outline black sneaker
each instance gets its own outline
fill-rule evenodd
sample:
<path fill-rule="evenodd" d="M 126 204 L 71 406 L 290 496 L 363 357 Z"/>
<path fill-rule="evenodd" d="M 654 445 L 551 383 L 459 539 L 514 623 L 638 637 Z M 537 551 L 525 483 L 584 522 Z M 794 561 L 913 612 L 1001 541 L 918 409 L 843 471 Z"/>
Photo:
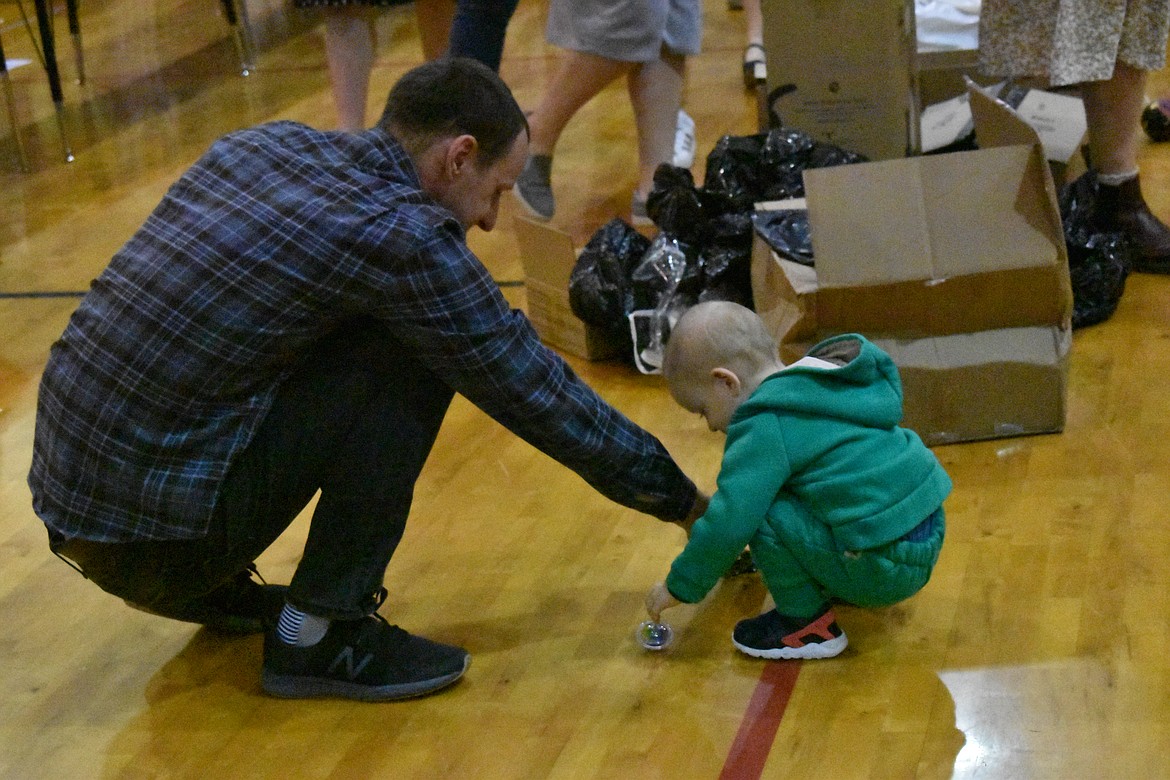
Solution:
<path fill-rule="evenodd" d="M 733 631 L 733 644 L 741 651 L 753 657 L 772 659 L 817 659 L 835 657 L 847 647 L 848 639 L 837 623 L 831 607 L 827 607 L 812 620 L 783 616 L 773 609 L 755 618 L 740 621 Z"/>
<path fill-rule="evenodd" d="M 251 577 L 252 572 L 258 574 L 254 568 L 238 574 L 230 581 L 214 591 L 201 601 L 207 612 L 200 622 L 210 630 L 220 633 L 245 635 L 259 633 L 275 628 L 286 600 L 287 586 L 256 583 Z"/>
<path fill-rule="evenodd" d="M 244 635 L 260 633 L 275 627 L 284 604 L 288 587 L 281 585 L 260 584 L 252 579 L 255 567 L 237 573 L 234 577 L 205 596 L 173 608 L 141 605 L 127 600 L 126 605 L 141 611 L 186 622 L 200 624 L 217 633 L 233 635 Z"/>
<path fill-rule="evenodd" d="M 272 629 L 265 635 L 262 687 L 270 695 L 287 698 L 335 697 L 365 701 L 383 701 L 416 697 L 431 693 L 452 684 L 462 676 L 470 664 L 470 655 L 463 649 L 412 635 L 375 614 L 356 621 L 334 621 L 320 642 L 310 647 L 297 647 L 283 642 Z"/>

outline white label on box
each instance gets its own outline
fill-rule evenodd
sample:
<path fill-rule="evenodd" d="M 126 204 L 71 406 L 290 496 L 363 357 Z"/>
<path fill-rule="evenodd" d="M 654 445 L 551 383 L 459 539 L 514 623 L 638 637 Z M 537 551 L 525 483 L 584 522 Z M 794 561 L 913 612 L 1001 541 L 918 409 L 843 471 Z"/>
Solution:
<path fill-rule="evenodd" d="M 1029 90 L 1017 110 L 1018 114 L 1034 128 L 1041 139 L 1047 159 L 1058 162 L 1068 162 L 1081 145 L 1087 130 L 1087 124 L 1082 99 L 1040 90 Z"/>
<path fill-rule="evenodd" d="M 944 147 L 955 142 L 974 131 L 974 125 L 968 95 L 964 94 L 926 107 L 921 114 L 921 148 L 924 153 Z"/>

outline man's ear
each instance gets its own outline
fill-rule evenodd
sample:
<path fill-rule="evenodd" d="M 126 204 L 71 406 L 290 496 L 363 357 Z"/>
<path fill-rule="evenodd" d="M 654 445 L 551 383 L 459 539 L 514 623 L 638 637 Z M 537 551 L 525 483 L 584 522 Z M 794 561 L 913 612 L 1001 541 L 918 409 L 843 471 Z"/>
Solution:
<path fill-rule="evenodd" d="M 462 174 L 468 166 L 474 164 L 478 150 L 478 143 L 474 136 L 467 134 L 454 137 L 447 146 L 444 162 L 444 174 L 453 180 Z"/>
<path fill-rule="evenodd" d="M 734 394 L 738 394 L 742 386 L 739 377 L 729 369 L 721 367 L 716 367 L 711 370 L 711 377 L 718 383 L 725 387 Z"/>

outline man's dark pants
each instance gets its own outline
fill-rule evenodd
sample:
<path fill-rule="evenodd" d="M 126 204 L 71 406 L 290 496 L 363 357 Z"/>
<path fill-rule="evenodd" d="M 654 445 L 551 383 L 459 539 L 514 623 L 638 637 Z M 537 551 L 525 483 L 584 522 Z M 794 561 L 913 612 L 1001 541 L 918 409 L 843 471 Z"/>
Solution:
<path fill-rule="evenodd" d="M 365 321 L 344 327 L 314 348 L 285 383 L 255 437 L 229 470 L 206 539 L 115 543 L 51 540 L 54 551 L 78 564 L 86 576 L 107 591 L 151 612 L 198 622 L 205 596 L 237 576 L 288 527 L 319 489 L 322 493 L 313 515 L 302 558 L 286 598 L 304 611 L 332 619 L 357 619 L 376 610 L 385 569 L 403 533 L 417 478 L 433 445 L 453 393 L 381 326 Z"/>

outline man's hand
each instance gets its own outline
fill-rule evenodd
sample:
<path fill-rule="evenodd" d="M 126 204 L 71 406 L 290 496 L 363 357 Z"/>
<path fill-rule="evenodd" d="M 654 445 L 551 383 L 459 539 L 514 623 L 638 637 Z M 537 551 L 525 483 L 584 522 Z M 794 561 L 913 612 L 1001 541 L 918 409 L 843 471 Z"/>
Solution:
<path fill-rule="evenodd" d="M 682 520 L 676 522 L 686 533 L 689 539 L 692 527 L 695 521 L 706 512 L 710 501 L 710 497 L 700 491 L 696 491 L 695 499 L 691 509 L 687 516 Z"/>
<path fill-rule="evenodd" d="M 653 621 L 657 623 L 660 619 L 661 612 L 666 609 L 679 605 L 681 602 L 670 594 L 664 583 L 660 582 L 654 586 L 647 595 L 645 605 L 648 613 Z"/>

